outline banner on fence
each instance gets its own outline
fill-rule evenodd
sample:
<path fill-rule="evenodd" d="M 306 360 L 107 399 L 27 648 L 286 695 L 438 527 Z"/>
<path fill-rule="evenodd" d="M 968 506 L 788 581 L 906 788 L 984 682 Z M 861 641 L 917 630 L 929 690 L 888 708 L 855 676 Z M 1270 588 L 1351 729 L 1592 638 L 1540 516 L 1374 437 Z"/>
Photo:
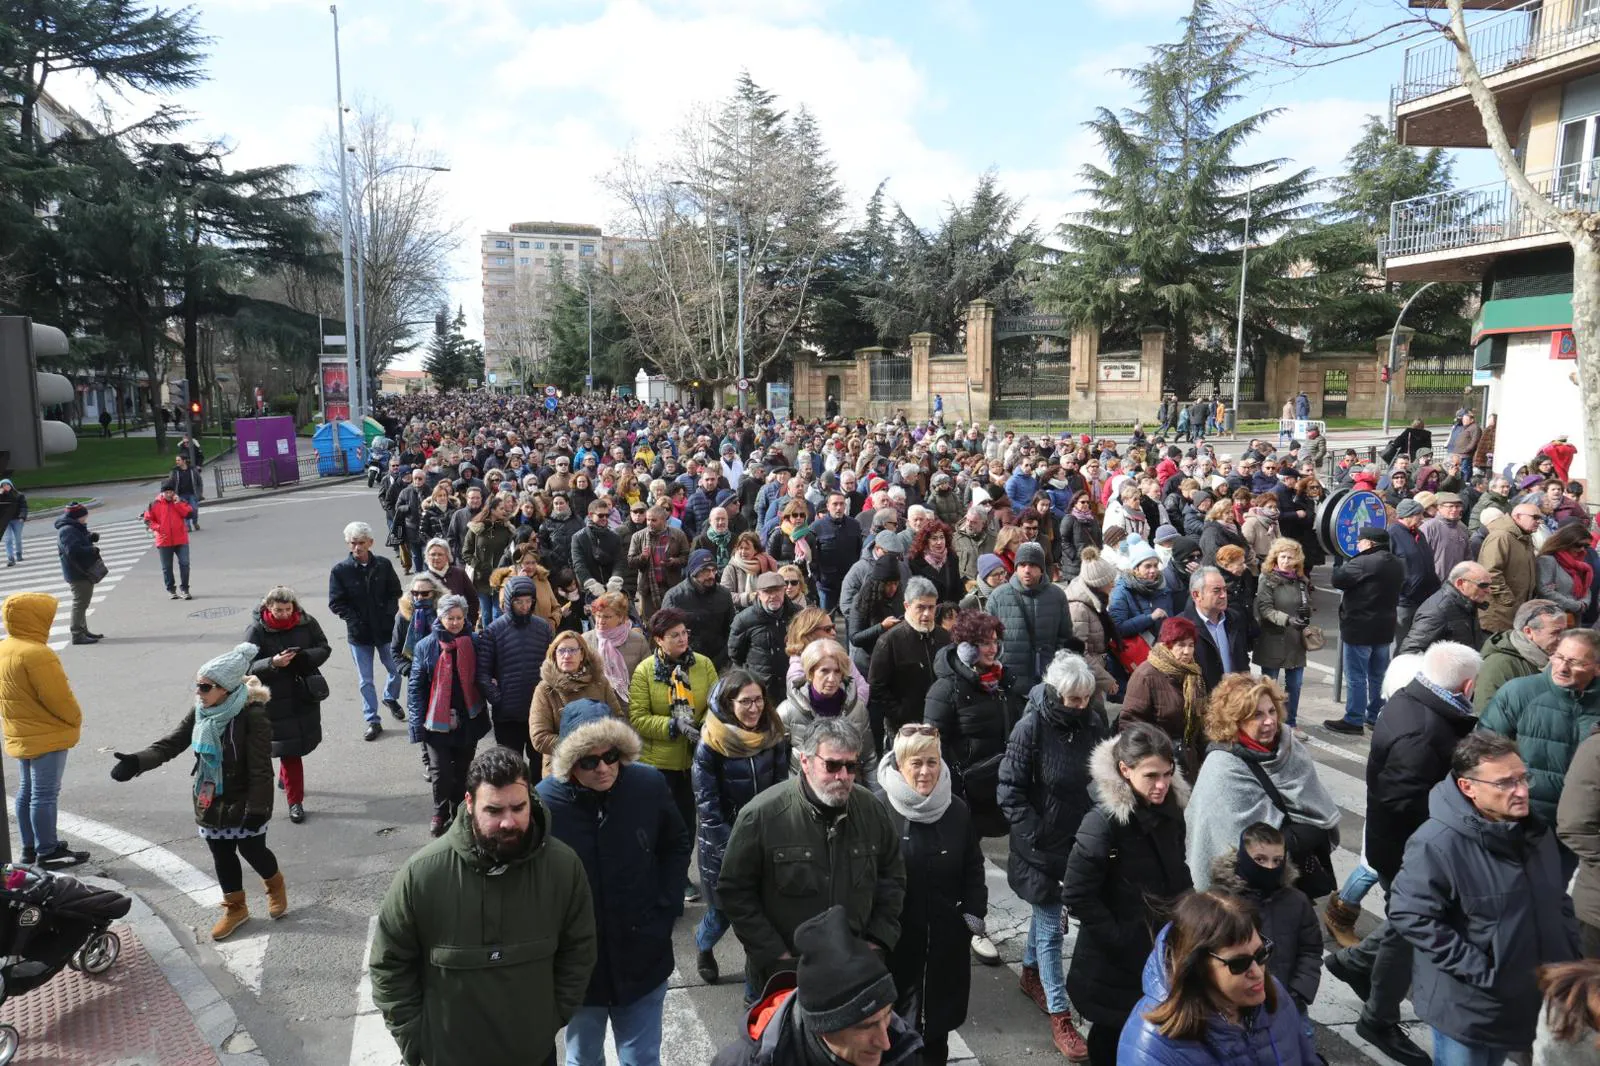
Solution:
<path fill-rule="evenodd" d="M 350 420 L 350 405 L 348 367 L 345 357 L 325 358 L 321 360 L 321 381 L 323 414 L 326 422 Z"/>

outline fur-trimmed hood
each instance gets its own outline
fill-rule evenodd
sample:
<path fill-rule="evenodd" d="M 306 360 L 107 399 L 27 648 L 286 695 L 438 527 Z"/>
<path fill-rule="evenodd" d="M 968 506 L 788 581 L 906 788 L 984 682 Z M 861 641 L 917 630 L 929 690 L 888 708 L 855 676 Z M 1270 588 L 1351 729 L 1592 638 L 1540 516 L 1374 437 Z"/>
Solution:
<path fill-rule="evenodd" d="M 271 699 L 271 693 L 267 686 L 254 675 L 245 675 L 243 683 L 248 693 L 246 704 L 267 704 Z"/>
<path fill-rule="evenodd" d="M 1097 802 L 1118 824 L 1127 825 L 1136 807 L 1136 794 L 1130 783 L 1118 772 L 1114 751 L 1117 737 L 1113 736 L 1096 745 L 1089 761 L 1091 781 L 1090 792 Z M 1165 803 L 1175 803 L 1180 811 L 1188 804 L 1191 786 L 1180 771 L 1176 772 Z"/>
<path fill-rule="evenodd" d="M 619 718 L 612 717 L 586 723 L 558 741 L 552 760 L 551 776 L 563 782 L 568 781 L 577 759 L 595 747 L 616 747 L 623 755 L 622 764 L 634 763 L 639 756 L 642 745 L 640 737 L 627 722 Z"/>
<path fill-rule="evenodd" d="M 1216 855 L 1213 859 L 1210 868 L 1211 888 L 1242 896 L 1248 896 L 1252 892 L 1236 871 L 1237 853 Z M 1279 891 L 1294 886 L 1298 880 L 1299 872 L 1291 857 L 1285 855 L 1285 874 Z"/>

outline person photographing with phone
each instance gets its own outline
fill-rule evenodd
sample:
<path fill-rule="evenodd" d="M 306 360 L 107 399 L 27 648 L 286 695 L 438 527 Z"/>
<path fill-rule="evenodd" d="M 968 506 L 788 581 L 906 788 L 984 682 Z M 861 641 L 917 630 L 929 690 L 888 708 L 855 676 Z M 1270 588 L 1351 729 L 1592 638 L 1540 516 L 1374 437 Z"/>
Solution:
<path fill-rule="evenodd" d="M 193 598 L 189 590 L 190 579 L 189 532 L 187 521 L 194 512 L 193 507 L 179 496 L 176 485 L 170 480 L 163 483 L 159 494 L 144 512 L 142 519 L 153 534 L 160 558 L 164 582 L 171 599 L 180 599 L 189 600 Z M 174 558 L 179 566 L 179 580 L 175 585 L 173 571 Z"/>
<path fill-rule="evenodd" d="M 271 693 L 265 708 L 272 727 L 272 755 L 279 760 L 278 787 L 284 791 L 291 823 L 305 822 L 303 758 L 317 748 L 322 738 L 320 706 L 329 693 L 328 683 L 319 670 L 331 654 L 331 647 L 318 621 L 306 612 L 293 589 L 280 584 L 267 592 L 244 636 L 246 640 L 261 649 L 250 670 Z"/>

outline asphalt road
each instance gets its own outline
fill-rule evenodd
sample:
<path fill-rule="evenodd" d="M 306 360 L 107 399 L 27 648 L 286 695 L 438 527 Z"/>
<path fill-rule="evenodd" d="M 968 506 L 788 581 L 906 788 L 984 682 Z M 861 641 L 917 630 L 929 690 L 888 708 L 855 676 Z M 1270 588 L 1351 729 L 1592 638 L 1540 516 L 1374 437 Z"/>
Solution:
<path fill-rule="evenodd" d="M 119 579 L 96 605 L 91 627 L 109 638 L 97 647 L 64 647 L 61 655 L 87 717 L 82 741 L 69 758 L 62 796 L 62 831 L 95 853 L 89 869 L 128 884 L 148 901 L 232 1002 L 242 1022 L 274 1066 L 391 1065 L 398 1059 L 362 991 L 363 960 L 373 911 L 400 862 L 427 841 L 428 793 L 416 753 L 395 728 L 373 743 L 363 743 L 354 667 L 326 603 L 327 568 L 344 554 L 340 530 L 353 518 L 379 525 L 383 514 L 365 485 L 349 481 L 279 496 L 208 504 L 192 547 L 194 601 L 170 601 L 163 590 L 155 551 L 139 549 L 132 499 L 96 512 L 91 525 L 124 547 Z M 325 670 L 334 695 L 323 707 L 324 744 L 306 760 L 308 822 L 296 827 L 279 811 L 268 838 L 287 874 L 291 910 L 283 921 L 268 923 L 259 886 L 246 874 L 255 919 L 223 946 L 207 939 L 218 896 L 206 850 L 192 823 L 186 759 L 123 785 L 110 780 L 111 752 L 133 750 L 162 735 L 184 714 L 197 665 L 236 643 L 262 593 L 278 582 L 294 586 L 333 640 L 336 650 Z M 1004 884 L 1005 842 L 988 841 L 991 928 L 1010 967 L 975 968 L 971 1008 L 956 1047 L 986 1065 L 1055 1057 L 1046 1021 L 1017 989 L 1015 973 L 1027 911 Z M 701 908 L 691 905 L 676 931 L 678 964 L 668 1002 L 664 1063 L 699 1064 L 735 1034 L 740 1018 L 741 953 L 731 934 L 717 950 L 725 977 L 707 987 L 693 973 L 692 930 Z M 1361 838 L 1365 744 L 1311 729 L 1314 752 L 1346 814 L 1338 873 L 1349 871 Z M 1327 976 L 1312 1012 L 1322 1050 L 1332 1064 L 1365 1062 L 1369 1057 L 1351 1032 L 1355 1006 L 1348 991 Z M 0 572 L 0 593 L 58 586 L 50 524 L 40 521 L 26 531 L 29 565 Z M 1301 724 L 1333 714 L 1325 675 L 1309 671 Z M 1319 615 L 1332 610 L 1332 597 L 1318 596 Z M 1369 913 L 1381 910 L 1380 892 L 1367 899 Z"/>

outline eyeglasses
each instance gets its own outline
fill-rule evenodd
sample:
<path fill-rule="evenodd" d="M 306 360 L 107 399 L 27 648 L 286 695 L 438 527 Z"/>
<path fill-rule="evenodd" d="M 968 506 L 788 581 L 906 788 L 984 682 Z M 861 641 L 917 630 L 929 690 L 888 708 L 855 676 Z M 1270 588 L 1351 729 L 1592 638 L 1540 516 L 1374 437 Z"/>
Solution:
<path fill-rule="evenodd" d="M 1255 953 L 1225 958 L 1212 952 L 1206 953 L 1223 964 L 1232 975 L 1243 976 L 1253 964 L 1265 968 L 1273 953 L 1274 946 L 1272 941 L 1264 938 L 1262 945 Z"/>
<path fill-rule="evenodd" d="M 839 774 L 843 773 L 853 776 L 859 776 L 861 763 L 855 760 L 839 760 L 823 758 L 819 760 L 828 774 Z"/>
<path fill-rule="evenodd" d="M 1577 658 L 1570 656 L 1552 653 L 1549 658 L 1552 663 L 1559 663 L 1571 668 L 1576 668 L 1591 667 L 1595 665 L 1592 661 L 1586 658 Z"/>
<path fill-rule="evenodd" d="M 938 727 L 923 723 L 909 723 L 899 727 L 898 736 L 905 737 L 924 736 L 938 738 L 940 734 Z"/>
<path fill-rule="evenodd" d="M 194 687 L 196 692 L 202 695 L 210 694 L 213 690 L 222 687 L 212 683 L 206 682 L 197 682 Z"/>
<path fill-rule="evenodd" d="M 413 600 L 426 599 L 432 598 L 434 594 L 431 590 L 421 589 L 414 589 L 411 593 Z"/>
<path fill-rule="evenodd" d="M 569 643 L 559 646 L 555 651 L 555 655 L 559 657 L 564 656 L 581 656 L 583 650 L 575 644 Z"/>
<path fill-rule="evenodd" d="M 735 706 L 747 708 L 758 707 L 762 705 L 764 701 L 763 696 L 756 696 L 752 697 L 741 697 L 735 698 L 733 702 Z"/>
<path fill-rule="evenodd" d="M 583 756 L 577 759 L 575 763 L 577 768 L 586 771 L 595 771 L 602 761 L 607 765 L 616 765 L 623 756 L 618 748 L 612 748 L 599 755 L 592 754 Z"/>
<path fill-rule="evenodd" d="M 1523 774 L 1492 781 L 1469 777 L 1464 779 L 1494 788 L 1499 791 L 1509 792 L 1530 787 L 1531 777 L 1527 774 Z"/>
<path fill-rule="evenodd" d="M 1472 582 L 1473 586 L 1479 589 L 1488 589 L 1492 588 L 1492 581 L 1477 581 Z"/>

